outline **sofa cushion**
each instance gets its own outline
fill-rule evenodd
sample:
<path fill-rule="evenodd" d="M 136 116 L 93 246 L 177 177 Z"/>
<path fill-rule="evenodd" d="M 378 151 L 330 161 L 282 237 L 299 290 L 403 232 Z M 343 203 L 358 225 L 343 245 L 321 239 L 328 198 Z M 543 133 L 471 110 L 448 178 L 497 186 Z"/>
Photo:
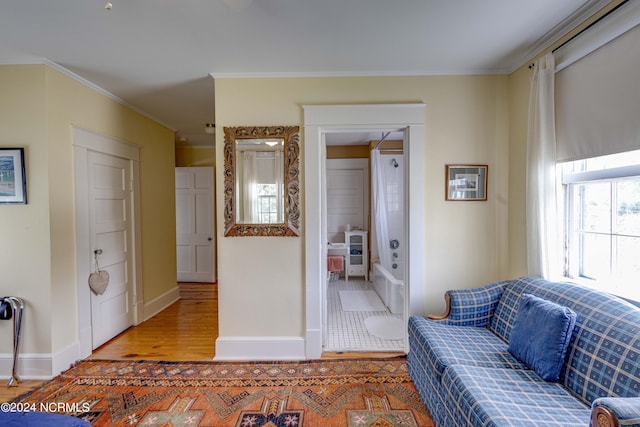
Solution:
<path fill-rule="evenodd" d="M 529 294 L 523 294 L 518 304 L 518 310 L 510 336 L 508 351 L 513 355 L 532 369 L 546 381 L 557 381 L 564 361 L 568 344 L 575 325 L 576 313 L 570 309 L 534 296 Z"/>
<path fill-rule="evenodd" d="M 567 353 L 566 362 L 560 376 L 560 383 L 572 390 L 574 394 L 589 404 L 598 397 L 610 396 L 615 397 L 637 397 L 640 389 L 640 310 L 631 304 L 612 295 L 572 283 L 550 282 L 540 278 L 523 277 L 513 281 L 504 289 L 489 328 L 504 339 L 508 338 L 517 310 L 517 301 L 524 292 L 572 309 L 577 315 L 576 323 Z"/>
<path fill-rule="evenodd" d="M 490 368 L 475 366 L 451 365 L 446 370 L 442 378 L 442 383 L 450 400 L 456 407 L 456 414 L 464 419 L 466 425 L 498 426 L 589 426 L 590 408 L 574 397 L 558 383 L 544 381 L 533 370 L 519 370 Z"/>
<path fill-rule="evenodd" d="M 450 311 L 448 316 L 443 322 L 451 325 L 464 326 L 486 327 L 490 322 L 503 290 L 511 281 L 506 280 L 489 284 L 479 288 L 449 290 L 446 294 L 450 300 Z"/>
<path fill-rule="evenodd" d="M 415 340 L 417 348 L 412 347 L 411 351 L 416 351 L 426 356 L 431 366 L 440 376 L 450 364 L 463 364 L 499 368 L 528 369 L 524 364 L 520 362 L 508 352 L 506 343 L 497 337 L 486 328 L 463 326 L 452 326 L 418 317 L 411 317 L 409 323 L 409 332 Z"/>

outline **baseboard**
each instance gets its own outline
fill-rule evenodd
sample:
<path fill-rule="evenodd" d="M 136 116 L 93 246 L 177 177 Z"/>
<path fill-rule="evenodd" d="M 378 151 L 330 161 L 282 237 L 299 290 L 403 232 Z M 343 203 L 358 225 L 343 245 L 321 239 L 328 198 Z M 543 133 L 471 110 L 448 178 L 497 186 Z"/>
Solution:
<path fill-rule="evenodd" d="M 41 379 L 50 379 L 62 372 L 67 370 L 79 360 L 83 358 L 80 355 L 80 343 L 76 342 L 53 354 L 49 353 L 23 353 L 19 354 L 17 366 L 17 375 L 22 380 Z M 13 354 L 0 354 L 0 379 L 6 379 L 10 378 L 13 365 Z"/>
<path fill-rule="evenodd" d="M 49 353 L 20 353 L 17 367 L 17 375 L 22 380 L 32 379 L 37 380 L 43 380 L 50 379 L 69 368 L 77 361 L 91 354 L 90 345 L 91 341 L 90 329 L 85 328 L 80 331 L 80 340 L 53 354 Z M 160 312 L 178 300 L 180 296 L 178 286 L 144 305 L 144 320 L 147 320 Z M 0 380 L 10 378 L 13 365 L 13 354 L 0 354 Z"/>
<path fill-rule="evenodd" d="M 51 365 L 52 369 L 52 376 L 58 375 L 60 373 L 67 370 L 79 360 L 83 358 L 80 352 L 80 342 L 76 342 L 59 351 L 54 354 Z"/>
<path fill-rule="evenodd" d="M 163 294 L 144 304 L 143 313 L 143 320 L 145 321 L 151 318 L 165 309 L 180 299 L 180 291 L 178 285 L 167 292 Z"/>
<path fill-rule="evenodd" d="M 322 339 L 322 333 L 320 329 L 307 329 L 306 342 L 306 359 L 317 359 L 321 357 L 323 352 Z"/>
<path fill-rule="evenodd" d="M 27 353 L 20 354 L 17 366 L 17 375 L 20 380 L 27 380 L 32 379 L 45 380 L 50 379 L 54 376 L 52 373 L 52 358 L 50 353 Z M 0 354 L 0 380 L 8 380 L 11 376 L 13 364 L 13 354 Z"/>
<path fill-rule="evenodd" d="M 301 337 L 218 337 L 216 341 L 216 347 L 214 360 L 242 360 L 246 361 L 279 360 L 305 360 L 305 340 Z"/>

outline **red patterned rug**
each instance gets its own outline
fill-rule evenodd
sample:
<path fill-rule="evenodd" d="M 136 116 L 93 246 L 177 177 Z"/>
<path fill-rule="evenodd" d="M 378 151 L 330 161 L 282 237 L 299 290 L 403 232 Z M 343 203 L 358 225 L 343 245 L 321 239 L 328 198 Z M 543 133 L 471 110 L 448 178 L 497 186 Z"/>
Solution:
<path fill-rule="evenodd" d="M 83 361 L 43 386 L 13 401 L 34 404 L 52 404 L 54 409 L 67 408 L 66 414 L 87 420 L 95 426 L 159 426 L 272 427 L 417 426 L 434 427 L 433 422 L 408 375 L 405 358 L 363 359 L 244 363 L 216 362 L 101 361 L 91 360 Z"/>

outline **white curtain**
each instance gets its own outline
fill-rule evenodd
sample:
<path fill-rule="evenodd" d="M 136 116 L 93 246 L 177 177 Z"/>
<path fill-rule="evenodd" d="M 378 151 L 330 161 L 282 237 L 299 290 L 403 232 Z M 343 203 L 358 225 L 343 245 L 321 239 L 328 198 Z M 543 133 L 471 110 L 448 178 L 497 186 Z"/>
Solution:
<path fill-rule="evenodd" d="M 386 183 L 383 164 L 380 153 L 378 149 L 374 149 L 371 153 L 373 215 L 373 225 L 376 239 L 377 254 L 383 267 L 389 272 L 393 271 L 391 267 L 391 254 L 388 227 L 387 202 L 386 199 Z"/>
<path fill-rule="evenodd" d="M 549 279 L 557 279 L 561 274 L 560 228 L 558 224 L 556 189 L 556 150 L 554 92 L 554 54 L 548 53 L 534 64 L 530 90 L 527 145 L 527 159 L 526 206 L 528 274 Z"/>
<path fill-rule="evenodd" d="M 256 152 L 247 150 L 243 154 L 243 222 L 255 224 L 259 222 L 258 205 L 258 190 L 257 183 L 258 169 Z"/>
<path fill-rule="evenodd" d="M 275 158 L 274 175 L 274 179 L 276 186 L 277 214 L 276 222 L 280 223 L 284 222 L 284 199 L 287 195 L 284 188 L 284 174 L 286 171 L 284 170 L 283 153 L 282 151 L 275 151 L 274 154 Z"/>

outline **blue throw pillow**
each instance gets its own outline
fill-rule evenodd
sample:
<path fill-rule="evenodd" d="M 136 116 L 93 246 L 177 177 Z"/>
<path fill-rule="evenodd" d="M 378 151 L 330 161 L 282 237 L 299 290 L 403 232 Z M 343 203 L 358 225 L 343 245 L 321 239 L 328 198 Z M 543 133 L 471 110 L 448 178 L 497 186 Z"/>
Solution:
<path fill-rule="evenodd" d="M 564 361 L 567 349 L 576 321 L 576 313 L 570 309 L 534 296 L 529 294 L 523 294 L 520 298 L 514 324 L 510 333 L 508 350 L 512 355 L 532 369 L 546 381 L 557 381 Z"/>

